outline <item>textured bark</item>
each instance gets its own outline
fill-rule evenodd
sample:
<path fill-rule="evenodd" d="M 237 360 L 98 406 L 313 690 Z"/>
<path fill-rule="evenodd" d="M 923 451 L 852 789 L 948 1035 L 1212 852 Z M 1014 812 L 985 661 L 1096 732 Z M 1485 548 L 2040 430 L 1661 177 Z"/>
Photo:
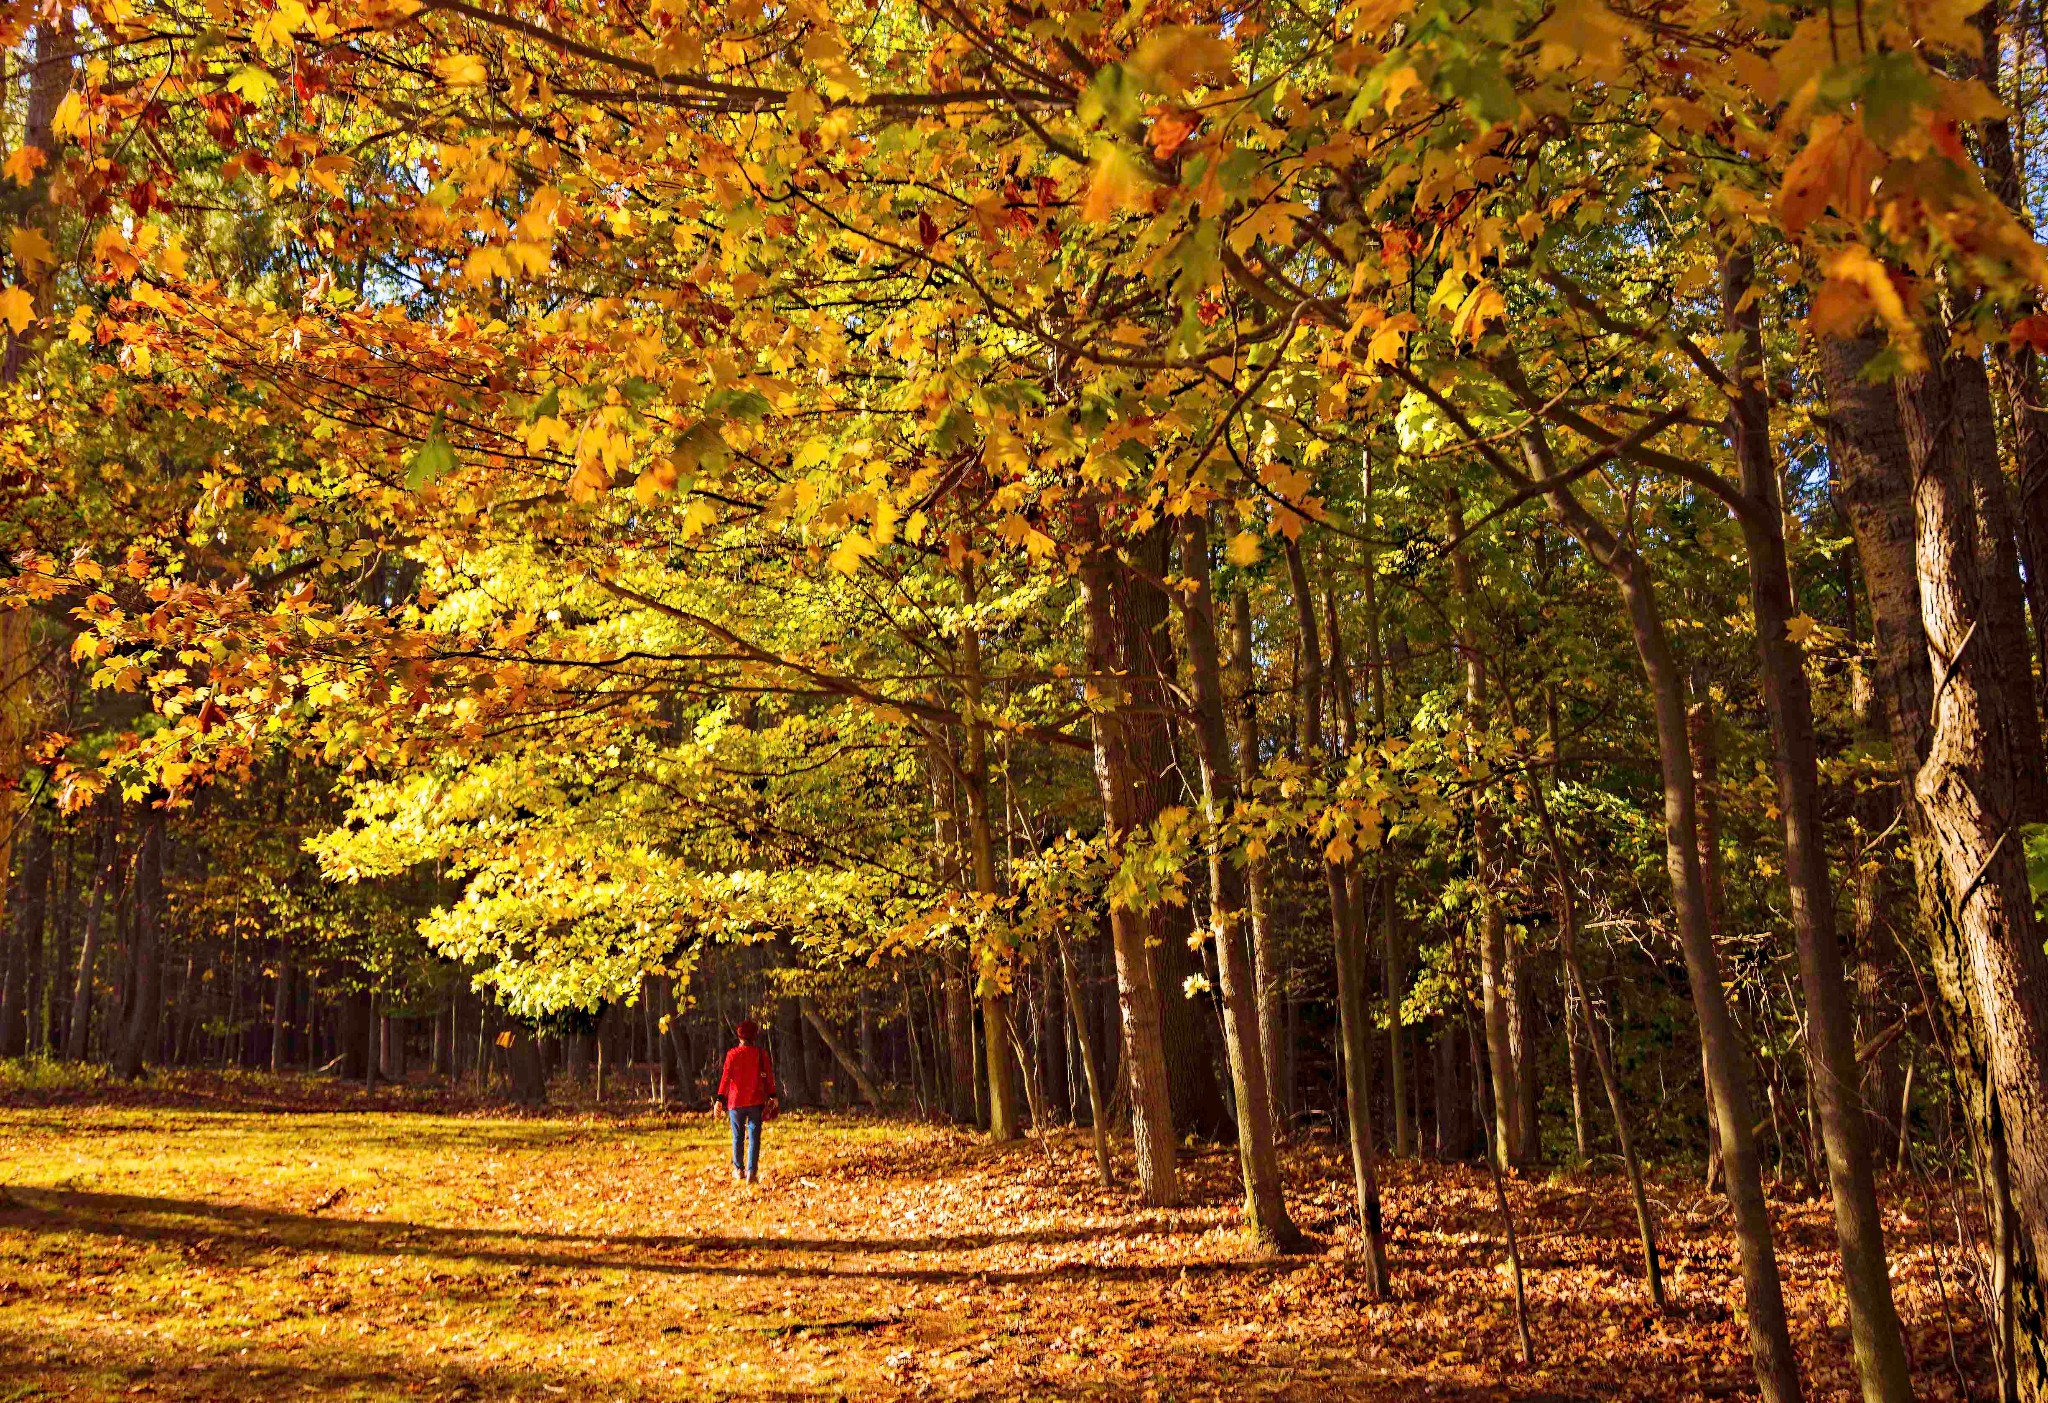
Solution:
<path fill-rule="evenodd" d="M 1274 1248 L 1291 1247 L 1300 1238 L 1286 1211 L 1274 1135 L 1270 1087 L 1262 1055 L 1250 957 L 1245 938 L 1246 897 L 1244 875 L 1219 831 L 1238 801 L 1238 778 L 1229 740 L 1210 574 L 1207 522 L 1200 514 L 1185 517 L 1181 535 L 1181 573 L 1193 586 L 1181 595 L 1202 780 L 1217 965 L 1228 1059 L 1236 1107 L 1237 1135 L 1247 1221 L 1256 1242 Z"/>
<path fill-rule="evenodd" d="M 1286 1138 L 1293 1114 L 1293 1089 L 1283 1074 L 1287 1061 L 1284 979 L 1270 905 L 1270 866 L 1264 851 L 1248 856 L 1246 868 L 1259 1041 L 1277 1137 Z M 1251 614 L 1248 593 L 1241 587 L 1232 592 L 1232 646 L 1229 670 L 1237 697 L 1236 740 L 1241 778 L 1248 785 L 1258 777 L 1261 765 L 1257 699 L 1254 688 Z"/>
<path fill-rule="evenodd" d="M 1178 1200 L 1174 1131 L 1168 1085 L 1161 999 L 1148 942 L 1153 924 L 1141 914 L 1113 904 L 1109 913 L 1116 970 L 1123 1073 L 1129 1091 L 1133 1141 L 1141 1198 L 1153 1206 L 1169 1206 Z M 1138 820 L 1141 782 L 1130 761 L 1125 722 L 1130 702 L 1128 682 L 1120 663 L 1115 563 L 1099 545 L 1083 561 L 1080 578 L 1088 645 L 1087 695 L 1092 714 L 1091 729 L 1095 773 L 1105 816 L 1110 861 L 1115 862 Z"/>
<path fill-rule="evenodd" d="M 2020 829 L 2044 819 L 2042 737 L 2030 687 L 2025 680 L 2026 632 L 1981 362 L 1949 357 L 1898 383 L 1900 419 L 1913 472 L 1916 569 L 1928 657 L 1935 683 L 1925 750 L 1912 782 L 1932 848 L 1928 871 L 1942 915 L 1934 924 L 1934 958 L 1980 1158 L 2005 1202 L 1993 1202 L 1994 1222 L 2003 1218 L 1998 1266 L 2008 1386 L 2026 1399 L 2048 1396 L 2048 1015 L 2048 961 L 2028 884 Z"/>
<path fill-rule="evenodd" d="M 1806 1011 L 1808 1083 L 1825 1149 L 1854 1356 L 1865 1403 L 1908 1403 L 1912 1395 L 1909 1363 L 1889 1281 L 1887 1256 L 1855 1059 L 1853 1013 L 1837 931 L 1833 878 L 1825 850 L 1814 718 L 1802 651 L 1789 630 L 1797 610 L 1785 544 L 1778 464 L 1771 443 L 1759 315 L 1752 299 L 1753 271 L 1748 255 L 1735 254 L 1723 262 L 1723 301 L 1733 356 L 1733 421 L 1737 465 L 1747 509 L 1738 514 L 1745 539 L 1763 689 L 1773 745 L 1774 773 L 1784 841 L 1785 870 Z"/>

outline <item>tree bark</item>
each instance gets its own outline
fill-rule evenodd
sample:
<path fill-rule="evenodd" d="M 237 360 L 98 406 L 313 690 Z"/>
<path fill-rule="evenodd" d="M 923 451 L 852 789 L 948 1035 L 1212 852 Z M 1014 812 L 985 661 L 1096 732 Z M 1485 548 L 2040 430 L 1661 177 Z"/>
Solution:
<path fill-rule="evenodd" d="M 95 874 L 76 972 L 65 1054 L 68 1061 L 78 1062 L 86 1059 L 96 991 L 97 965 L 110 902 L 117 899 L 120 859 L 118 831 L 122 804 L 117 790 L 110 788 L 100 798 Z"/>
<path fill-rule="evenodd" d="M 2041 733 L 2026 670 L 2026 633 L 1981 361 L 1932 353 L 1929 367 L 1898 382 L 1900 420 L 1913 470 L 1916 572 L 1933 685 L 1931 724 L 1913 785 L 1933 845 L 1931 871 L 1943 919 L 1934 922 L 1936 979 L 1958 1030 L 1958 1074 L 1993 1189 L 2003 1180 L 2009 1196 L 1993 1216 L 2007 1218 L 2000 1297 L 2007 1302 L 2008 1383 L 2027 1399 L 2048 1396 L 2048 1034 L 2048 961 L 2028 884 L 2021 829 L 2044 818 Z M 1944 349 L 1938 332 L 1929 338 L 1934 353 Z"/>

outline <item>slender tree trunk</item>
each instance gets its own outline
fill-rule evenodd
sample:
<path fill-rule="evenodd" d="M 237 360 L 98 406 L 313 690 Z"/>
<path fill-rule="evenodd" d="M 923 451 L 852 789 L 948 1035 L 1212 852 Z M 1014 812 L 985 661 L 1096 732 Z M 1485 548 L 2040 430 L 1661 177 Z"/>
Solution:
<path fill-rule="evenodd" d="M 1889 1282 L 1888 1264 L 1855 1058 L 1853 1014 L 1838 936 L 1833 884 L 1822 826 L 1816 737 L 1810 691 L 1800 647 L 1789 632 L 1797 610 L 1786 550 L 1777 462 L 1771 443 L 1759 314 L 1753 302 L 1753 267 L 1748 254 L 1732 254 L 1723 264 L 1723 305 L 1735 354 L 1731 371 L 1736 459 L 1749 509 L 1739 514 L 1746 542 L 1763 689 L 1773 742 L 1775 779 L 1784 837 L 1785 870 L 1807 1015 L 1807 1071 L 1826 1154 L 1854 1355 L 1866 1403 L 1908 1403 L 1912 1396 L 1910 1368 Z"/>
<path fill-rule="evenodd" d="M 883 1101 L 871 1075 L 863 1068 L 825 1021 L 809 998 L 802 998 L 799 1002 L 801 1014 L 808 1022 L 833 1059 L 855 1084 L 859 1094 L 872 1109 L 883 1110 Z"/>
<path fill-rule="evenodd" d="M 1140 914 L 1112 901 L 1110 916 L 1117 977 L 1124 1071 L 1130 1093 L 1134 1147 L 1141 1195 L 1148 1204 L 1167 1207 L 1178 1200 L 1174 1133 L 1168 1087 L 1161 1000 L 1148 943 L 1151 923 Z M 1130 693 L 1120 658 L 1114 561 L 1099 544 L 1083 561 L 1080 579 L 1088 638 L 1088 696 L 1096 777 L 1105 813 L 1110 862 L 1119 862 L 1123 845 L 1136 826 L 1140 779 L 1130 763 L 1125 725 Z"/>
<path fill-rule="evenodd" d="M 99 800 L 98 840 L 93 882 L 75 980 L 65 1053 L 67 1061 L 82 1062 L 88 1054 L 100 946 L 110 900 L 114 899 L 119 876 L 120 857 L 118 832 L 121 806 L 118 790 L 110 788 Z"/>
<path fill-rule="evenodd" d="M 1405 996 L 1405 973 L 1400 939 L 1399 881 L 1391 871 L 1379 886 L 1377 911 L 1381 923 L 1382 985 L 1388 1025 L 1387 1059 L 1392 1152 L 1399 1158 L 1415 1153 L 1409 1104 L 1410 1094 L 1403 1054 L 1402 1008 Z M 1384 737 L 1388 727 L 1388 662 L 1382 636 L 1383 625 L 1377 591 L 1377 553 L 1368 547 L 1362 579 L 1366 627 L 1367 692 L 1375 731 Z M 1363 494 L 1369 511 L 1374 492 L 1369 463 L 1362 475 Z"/>
<path fill-rule="evenodd" d="M 941 976 L 948 1071 L 947 1105 L 956 1124 L 966 1125 L 975 1123 L 974 1030 L 971 981 L 965 957 L 958 951 L 949 950 L 941 954 Z M 966 890 L 959 857 L 961 849 L 955 767 L 941 736 L 935 733 L 927 737 L 929 777 L 932 789 L 937 864 L 944 888 L 959 895 Z"/>
<path fill-rule="evenodd" d="M 969 855 L 976 896 L 991 901 L 998 895 L 988 797 L 989 772 L 985 722 L 982 715 L 983 689 L 979 634 L 973 615 L 977 600 L 972 562 L 961 566 L 962 595 L 966 616 L 961 629 L 961 653 L 965 702 L 966 761 L 962 775 L 967 796 Z M 1019 1139 L 1017 1093 L 1010 1035 L 1009 997 L 1001 982 L 1015 952 L 986 947 L 982 950 L 981 997 L 990 1111 L 990 1137 L 997 1142 Z"/>
<path fill-rule="evenodd" d="M 1556 486 L 1545 492 L 1553 512 L 1615 581 L 1622 596 L 1654 709 L 1664 799 L 1667 867 L 1693 1002 L 1699 1020 L 1714 1117 L 1720 1128 L 1729 1199 L 1744 1290 L 1750 1346 L 1760 1390 L 1767 1403 L 1787 1403 L 1802 1396 L 1796 1358 L 1792 1348 L 1768 1210 L 1752 1129 L 1751 1108 L 1742 1052 L 1728 1004 L 1707 912 L 1698 845 L 1696 795 L 1687 726 L 1687 688 L 1662 621 L 1647 566 L 1580 503 L 1568 487 Z M 1559 471 L 1546 438 L 1532 423 L 1521 441 L 1528 468 L 1519 485 L 1556 477 Z M 1516 367 L 1497 363 L 1501 376 L 1525 401 L 1532 398 Z"/>
<path fill-rule="evenodd" d="M 1182 520 L 1182 574 L 1193 586 L 1180 595 L 1202 772 L 1215 947 L 1228 1058 L 1232 1080 L 1247 1220 L 1256 1242 L 1275 1248 L 1291 1247 L 1300 1237 L 1287 1215 L 1274 1136 L 1269 1083 L 1263 1062 L 1249 954 L 1244 939 L 1245 892 L 1243 874 L 1220 832 L 1238 799 L 1238 781 L 1228 735 L 1210 575 L 1207 521 L 1201 513 L 1190 513 Z"/>
<path fill-rule="evenodd" d="M 135 974 L 129 1018 L 121 1036 L 115 1062 L 115 1074 L 131 1080 L 139 1075 L 146 1061 L 154 1057 L 161 1010 L 162 923 L 164 912 L 163 866 L 164 812 L 155 808 L 147 818 L 136 863 L 135 930 L 133 957 Z"/>
<path fill-rule="evenodd" d="M 1108 1141 L 1109 1114 L 1105 1089 L 1102 1084 L 1087 1007 L 1076 973 L 1068 935 L 1064 927 L 1057 927 L 1054 934 L 1067 1007 L 1077 1043 L 1089 1102 L 1092 1145 L 1101 1183 L 1104 1188 L 1113 1187 L 1114 1177 Z"/>
<path fill-rule="evenodd" d="M 1329 904 L 1336 979 L 1347 1132 L 1360 1225 L 1364 1238 L 1367 1291 L 1376 1298 L 1384 1298 L 1388 1288 L 1388 1271 L 1375 1155 L 1371 1093 L 1373 1051 L 1367 991 L 1367 965 L 1362 926 L 1345 864 L 1330 857 L 1326 848 L 1321 862 Z M 1321 724 L 1322 663 L 1313 593 L 1297 541 L 1284 542 L 1293 591 L 1304 676 L 1313 680 L 1302 692 L 1304 757 L 1328 750 Z M 1332 693 L 1338 700 L 1338 715 L 1348 733 L 1350 724 L 1343 685 L 1333 684 Z"/>
<path fill-rule="evenodd" d="M 1504 915 L 1499 898 L 1503 867 L 1497 820 L 1485 786 L 1474 786 L 1472 816 L 1476 890 L 1475 897 L 1483 1026 L 1491 1085 L 1494 1128 L 1490 1142 L 1501 1154 L 1519 1156 L 1523 1144 L 1518 1115 L 1521 1104 L 1511 1032 L 1508 981 L 1512 978 Z M 1475 617 L 1479 602 L 1468 551 L 1461 549 L 1452 555 L 1452 589 L 1458 602 L 1457 647 L 1464 673 L 1464 701 L 1470 762 L 1478 774 L 1489 768 L 1476 738 L 1487 729 L 1490 703 L 1488 677 Z M 1448 526 L 1452 540 L 1463 536 L 1463 511 L 1455 492 L 1450 501 Z"/>
<path fill-rule="evenodd" d="M 1268 1104 L 1273 1108 L 1276 1139 L 1288 1136 L 1293 1109 L 1293 1089 L 1286 1080 L 1285 989 L 1270 902 L 1270 866 L 1263 843 L 1246 853 L 1246 870 L 1252 942 L 1253 969 L 1262 1064 L 1266 1076 Z M 1261 766 L 1257 697 L 1254 684 L 1252 622 L 1248 592 L 1241 587 L 1232 591 L 1232 648 L 1229 669 L 1237 700 L 1237 750 L 1242 779 L 1248 787 L 1258 778 Z"/>

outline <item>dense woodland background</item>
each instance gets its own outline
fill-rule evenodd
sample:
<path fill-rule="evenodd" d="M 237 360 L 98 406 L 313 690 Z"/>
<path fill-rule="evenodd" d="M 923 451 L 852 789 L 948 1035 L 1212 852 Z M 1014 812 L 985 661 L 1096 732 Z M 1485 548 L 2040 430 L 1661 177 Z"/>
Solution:
<path fill-rule="evenodd" d="M 509 1097 L 705 1102 L 737 1018 L 761 1017 L 791 1104 L 864 1105 L 987 1129 L 1090 1126 L 1102 1176 L 1170 1205 L 1187 1137 L 1237 1145 L 1253 1242 L 1295 1246 L 1275 1148 L 1325 1134 L 1345 1146 L 1369 1289 L 1387 1289 L 1376 1164 L 1386 1156 L 1480 1162 L 1512 1176 L 1589 1163 L 1628 1182 L 1651 1302 L 1665 1292 L 1643 1165 L 1683 1167 L 1726 1196 L 1760 1391 L 1798 1397 L 1767 1195 L 1829 1196 L 1863 1396 L 1912 1397 L 1881 1212 L 1891 1185 L 1953 1180 L 2004 1397 L 2048 1397 L 2048 958 L 2035 890 L 2048 859 L 2048 405 L 2041 382 L 2042 17 L 2033 5 L 1524 4 L 755 6 L 109 0 L 6 9 L 3 518 L 12 562 L 0 632 L 8 849 L 0 1056 L 325 1073 L 363 1084 L 442 1076 Z"/>

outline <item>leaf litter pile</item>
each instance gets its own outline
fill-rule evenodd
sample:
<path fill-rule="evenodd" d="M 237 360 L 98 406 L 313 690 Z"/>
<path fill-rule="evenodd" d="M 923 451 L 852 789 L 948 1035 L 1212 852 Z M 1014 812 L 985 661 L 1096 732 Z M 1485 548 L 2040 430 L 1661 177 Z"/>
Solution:
<path fill-rule="evenodd" d="M 1084 1140 L 1070 1133 L 998 1150 L 952 1129 L 799 1113 L 770 1126 L 759 1186 L 732 1183 L 723 1127 L 699 1116 L 499 1118 L 488 1115 L 185 1105 L 20 1105 L 0 1111 L 0 1398 L 580 1398 L 1674 1398 L 1746 1396 L 1751 1388 L 1729 1240 L 1714 1200 L 1676 1178 L 1657 1185 L 1673 1306 L 1654 1313 L 1641 1288 L 1627 1195 L 1618 1174 L 1513 1181 L 1538 1362 L 1521 1366 L 1493 1191 L 1481 1170 L 1424 1163 L 1386 1165 L 1394 1299 L 1372 1303 L 1352 1262 L 1343 1165 L 1322 1143 L 1289 1151 L 1289 1197 L 1311 1248 L 1278 1261 L 1253 1258 L 1235 1227 L 1235 1156 L 1208 1150 L 1190 1161 L 1191 1204 L 1154 1212 L 1096 1184 Z M 1985 1369 L 1966 1262 L 1953 1248 L 1954 1191 L 1897 1184 L 1887 1196 L 1896 1285 L 1922 1398 L 1974 1393 Z M 1775 1203 L 1793 1327 L 1815 1399 L 1851 1395 L 1846 1329 L 1825 1202 Z"/>

